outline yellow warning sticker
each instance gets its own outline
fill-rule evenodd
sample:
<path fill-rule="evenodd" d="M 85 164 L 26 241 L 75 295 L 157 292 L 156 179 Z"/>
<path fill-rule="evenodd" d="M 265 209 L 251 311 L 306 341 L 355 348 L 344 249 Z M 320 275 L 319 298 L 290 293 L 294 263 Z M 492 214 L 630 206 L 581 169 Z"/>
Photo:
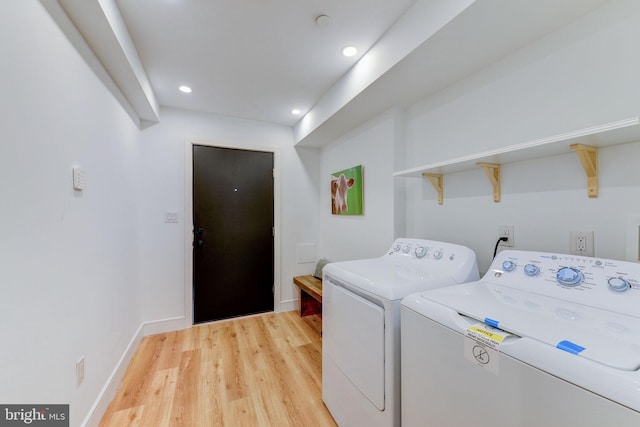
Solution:
<path fill-rule="evenodd" d="M 492 331 L 488 330 L 486 326 L 482 325 L 482 326 L 475 325 L 477 326 L 472 326 L 468 328 L 469 332 L 480 334 L 488 339 L 497 343 L 501 343 L 508 334 L 501 331 L 499 333 L 497 329 L 491 327 Z M 474 335 L 469 333 L 466 335 Z"/>
<path fill-rule="evenodd" d="M 499 348 L 504 339 L 511 334 L 494 327 L 482 323 L 478 323 L 469 327 L 466 332 L 464 351 L 465 358 L 473 362 L 478 366 L 496 375 L 499 375 Z"/>

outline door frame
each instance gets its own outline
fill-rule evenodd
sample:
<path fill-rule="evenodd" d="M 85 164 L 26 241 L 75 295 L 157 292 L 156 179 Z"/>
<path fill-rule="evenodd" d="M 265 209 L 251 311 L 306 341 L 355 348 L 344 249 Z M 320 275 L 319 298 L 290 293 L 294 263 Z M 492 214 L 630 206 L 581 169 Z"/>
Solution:
<path fill-rule="evenodd" d="M 281 250 L 280 227 L 280 154 L 278 147 L 266 146 L 254 146 L 233 144 L 216 141 L 188 138 L 185 143 L 185 151 L 184 155 L 185 163 L 185 171 L 184 182 L 185 186 L 184 207 L 184 236 L 185 262 L 184 295 L 185 319 L 186 327 L 194 326 L 193 317 L 193 223 L 193 145 L 199 145 L 213 147 L 272 153 L 274 162 L 274 178 L 273 182 L 274 190 L 274 267 L 274 312 L 281 312 L 280 259 Z"/>

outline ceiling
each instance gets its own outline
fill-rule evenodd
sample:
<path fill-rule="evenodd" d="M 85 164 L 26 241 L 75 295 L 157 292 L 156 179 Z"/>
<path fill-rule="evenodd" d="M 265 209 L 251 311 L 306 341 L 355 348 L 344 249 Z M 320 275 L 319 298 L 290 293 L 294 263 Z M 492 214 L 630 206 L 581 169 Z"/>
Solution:
<path fill-rule="evenodd" d="M 104 80 L 143 123 L 159 122 L 158 105 L 219 114 L 292 126 L 296 144 L 321 146 L 370 118 L 394 106 L 405 105 L 433 93 L 498 60 L 601 5 L 605 0 L 219 0 L 58 0 L 59 11 L 47 0 L 40 0 L 73 41 L 77 32 L 104 68 L 94 67 Z M 359 53 L 350 59 L 341 55 L 340 50 L 347 45 L 357 46 Z M 316 17 L 326 14 L 330 19 L 329 26 L 316 25 Z M 194 92 L 186 95 L 177 89 L 184 84 L 191 86 Z M 290 114 L 293 107 L 302 110 L 300 117 Z M 84 48 L 76 41 L 79 52 Z"/>
<path fill-rule="evenodd" d="M 117 4 L 139 55 L 159 104 L 288 125 L 292 125 L 300 118 L 289 113 L 294 107 L 306 112 L 381 36 L 416 0 L 117 0 Z M 340 50 L 347 45 L 358 47 L 359 55 L 348 58 L 341 55 Z M 329 15 L 331 23 L 324 28 L 314 22 L 319 15 Z M 178 90 L 180 83 L 192 86 L 193 92 L 187 96 Z"/>

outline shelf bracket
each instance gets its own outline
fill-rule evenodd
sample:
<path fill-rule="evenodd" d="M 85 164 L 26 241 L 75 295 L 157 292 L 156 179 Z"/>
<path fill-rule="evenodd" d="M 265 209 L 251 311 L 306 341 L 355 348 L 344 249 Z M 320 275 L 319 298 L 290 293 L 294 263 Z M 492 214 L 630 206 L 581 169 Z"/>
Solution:
<path fill-rule="evenodd" d="M 493 187 L 493 198 L 494 202 L 500 202 L 501 195 L 500 186 L 500 164 L 477 162 L 476 165 L 482 168 L 484 172 L 489 179 Z"/>
<path fill-rule="evenodd" d="M 422 176 L 428 178 L 432 185 L 436 190 L 438 194 L 438 204 L 441 205 L 443 204 L 443 174 L 422 173 Z"/>
<path fill-rule="evenodd" d="M 597 147 L 594 147 L 582 144 L 573 144 L 569 147 L 575 150 L 579 158 L 587 177 L 587 189 L 589 198 L 598 198 L 598 157 L 597 155 L 598 151 Z"/>

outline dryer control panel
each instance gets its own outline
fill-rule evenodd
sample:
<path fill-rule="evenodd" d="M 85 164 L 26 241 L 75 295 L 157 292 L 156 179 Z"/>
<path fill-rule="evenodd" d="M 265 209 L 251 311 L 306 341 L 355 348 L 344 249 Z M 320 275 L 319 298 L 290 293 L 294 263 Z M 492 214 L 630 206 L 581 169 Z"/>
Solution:
<path fill-rule="evenodd" d="M 400 238 L 395 240 L 388 252 L 386 256 L 401 257 L 418 261 L 420 260 L 447 261 L 454 261 L 459 257 L 471 257 L 475 258 L 475 254 L 468 248 L 460 245 L 444 242 L 411 238 Z"/>
<path fill-rule="evenodd" d="M 488 271 L 483 278 L 483 282 L 490 282 L 534 293 L 640 317 L 640 264 L 629 262 L 591 257 L 526 251 L 504 250 L 497 255 Z"/>

